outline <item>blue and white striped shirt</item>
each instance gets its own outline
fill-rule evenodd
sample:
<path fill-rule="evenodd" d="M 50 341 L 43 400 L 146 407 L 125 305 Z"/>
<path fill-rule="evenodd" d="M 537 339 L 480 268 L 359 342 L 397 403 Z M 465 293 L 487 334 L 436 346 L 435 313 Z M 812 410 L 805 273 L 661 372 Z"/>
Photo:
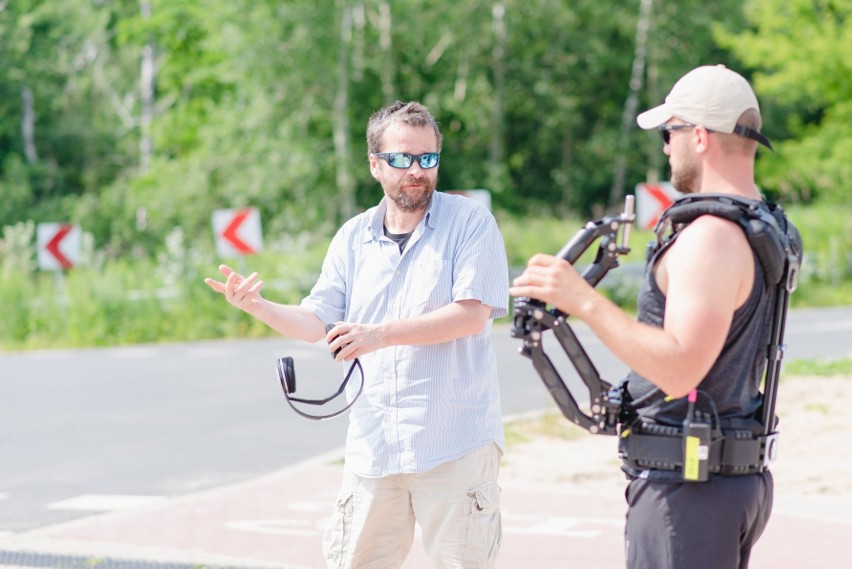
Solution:
<path fill-rule="evenodd" d="M 508 314 L 508 266 L 503 240 L 491 212 L 471 198 L 435 192 L 424 218 L 415 229 L 402 255 L 397 244 L 382 234 L 386 200 L 344 224 L 332 240 L 316 285 L 302 302 L 326 324 L 338 322 L 378 323 L 423 315 L 457 301 L 473 299 L 491 307 L 490 319 Z M 366 379 L 363 393 L 351 410 L 346 449 L 347 466 L 356 474 L 367 477 L 424 472 L 468 454 L 492 442 L 503 448 L 504 441 L 495 354 L 490 344 L 491 320 L 481 333 L 434 345 L 391 346 L 360 357 Z"/>

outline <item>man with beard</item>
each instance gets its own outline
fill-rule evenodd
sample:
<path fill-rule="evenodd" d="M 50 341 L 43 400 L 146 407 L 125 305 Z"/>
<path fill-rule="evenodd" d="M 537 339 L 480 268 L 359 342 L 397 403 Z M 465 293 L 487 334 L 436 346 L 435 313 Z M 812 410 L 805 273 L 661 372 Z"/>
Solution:
<path fill-rule="evenodd" d="M 323 541 L 328 567 L 400 567 L 411 546 L 416 522 L 421 526 L 423 545 L 438 567 L 493 567 L 501 538 L 497 475 L 504 442 L 495 355 L 490 343 L 491 320 L 507 314 L 508 268 L 502 237 L 490 212 L 471 198 L 435 192 L 442 138 L 438 125 L 427 109 L 417 102 L 398 102 L 376 112 L 368 121 L 367 140 L 370 171 L 385 191 L 380 204 L 346 222 L 332 240 L 316 285 L 300 305 L 281 305 L 260 297 L 261 282 L 256 272 L 244 278 L 225 266 L 220 267 L 225 283 L 206 278 L 206 283 L 232 303 L 284 335 L 309 341 L 326 340 L 337 361 L 359 359 L 363 365 L 364 393 L 351 408 L 343 482 L 335 512 Z"/>
<path fill-rule="evenodd" d="M 639 418 L 670 430 L 683 425 L 687 404 L 698 393 L 704 409 L 714 409 L 723 423 L 751 421 L 761 402 L 759 390 L 770 341 L 773 290 L 743 230 L 734 221 L 703 214 L 682 229 L 668 246 L 657 251 L 649 260 L 638 300 L 638 319 L 634 319 L 592 288 L 565 260 L 543 254 L 532 257 L 524 273 L 514 280 L 510 295 L 536 298 L 583 320 L 616 356 L 632 368 L 625 386 Z M 686 472 L 660 468 L 635 468 L 625 463 L 623 468 L 630 481 L 626 493 L 628 509 L 625 533 L 627 566 L 632 569 L 742 569 L 747 567 L 751 549 L 765 527 L 771 511 L 773 484 L 768 469 L 743 475 L 711 474 L 708 481 L 688 482 Z M 759 132 L 761 121 L 757 99 L 745 78 L 722 66 L 701 66 L 677 81 L 663 104 L 639 115 L 636 122 L 644 129 L 660 129 L 675 188 L 684 193 L 720 194 L 762 202 L 753 178 L 757 143 L 770 144 Z"/>

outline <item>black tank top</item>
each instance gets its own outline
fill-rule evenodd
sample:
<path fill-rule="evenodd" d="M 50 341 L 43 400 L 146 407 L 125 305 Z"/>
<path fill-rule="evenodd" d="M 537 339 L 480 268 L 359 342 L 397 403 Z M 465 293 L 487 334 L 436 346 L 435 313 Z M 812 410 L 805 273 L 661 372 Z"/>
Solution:
<path fill-rule="evenodd" d="M 711 413 L 711 399 L 720 418 L 752 418 L 761 402 L 759 391 L 766 365 L 767 348 L 770 342 L 774 288 L 768 286 L 761 264 L 755 255 L 754 260 L 754 285 L 746 302 L 735 311 L 730 329 L 720 355 L 698 387 L 699 393 L 696 409 L 705 413 Z M 646 379 L 631 371 L 627 377 L 629 393 L 644 417 L 658 423 L 681 426 L 686 414 L 686 398 L 663 403 L 665 395 Z M 659 257 L 666 251 L 664 247 L 649 260 L 638 297 L 638 320 L 653 326 L 662 327 L 666 300 L 654 277 L 654 266 Z"/>

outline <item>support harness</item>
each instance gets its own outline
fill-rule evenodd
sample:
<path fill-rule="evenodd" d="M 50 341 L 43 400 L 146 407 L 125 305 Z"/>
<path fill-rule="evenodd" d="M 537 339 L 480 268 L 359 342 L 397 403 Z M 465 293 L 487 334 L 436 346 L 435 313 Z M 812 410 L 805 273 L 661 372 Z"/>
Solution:
<path fill-rule="evenodd" d="M 521 355 L 528 357 L 564 416 L 569 420 L 595 434 L 619 435 L 619 453 L 625 464 L 635 469 L 656 469 L 682 472 L 686 481 L 706 481 L 708 473 L 743 474 L 762 471 L 777 454 L 775 406 L 780 369 L 784 348 L 783 340 L 789 296 L 796 286 L 802 259 L 801 235 L 777 204 L 720 194 L 694 194 L 680 198 L 663 213 L 655 228 L 657 239 L 648 245 L 648 259 L 674 242 L 681 230 L 699 216 L 712 215 L 737 223 L 744 232 L 764 271 L 769 286 L 774 287 L 773 323 L 766 355 L 767 363 L 760 412 L 756 421 L 722 425 L 718 420 L 706 422 L 695 421 L 690 412 L 682 428 L 643 422 L 633 405 L 624 382 L 614 387 L 601 377 L 566 320 L 568 315 L 537 300 L 522 298 L 515 299 L 512 336 L 522 340 Z M 630 224 L 634 223 L 633 196 L 627 196 L 624 213 L 588 222 L 559 252 L 558 256 L 573 264 L 597 239 L 601 240 L 595 260 L 580 275 L 593 286 L 597 285 L 610 270 L 618 266 L 618 256 L 630 252 L 627 242 Z M 550 329 L 589 392 L 589 413 L 583 411 L 543 348 L 542 337 Z"/>

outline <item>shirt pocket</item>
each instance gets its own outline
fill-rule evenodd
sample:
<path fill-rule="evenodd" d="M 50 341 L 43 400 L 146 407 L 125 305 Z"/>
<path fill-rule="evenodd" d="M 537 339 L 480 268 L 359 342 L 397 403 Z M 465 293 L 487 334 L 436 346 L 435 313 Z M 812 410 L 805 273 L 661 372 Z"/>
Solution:
<path fill-rule="evenodd" d="M 408 305 L 413 315 L 421 314 L 433 311 L 449 304 L 453 301 L 452 294 L 452 262 L 441 259 L 421 259 L 415 263 L 409 276 L 408 297 Z"/>

